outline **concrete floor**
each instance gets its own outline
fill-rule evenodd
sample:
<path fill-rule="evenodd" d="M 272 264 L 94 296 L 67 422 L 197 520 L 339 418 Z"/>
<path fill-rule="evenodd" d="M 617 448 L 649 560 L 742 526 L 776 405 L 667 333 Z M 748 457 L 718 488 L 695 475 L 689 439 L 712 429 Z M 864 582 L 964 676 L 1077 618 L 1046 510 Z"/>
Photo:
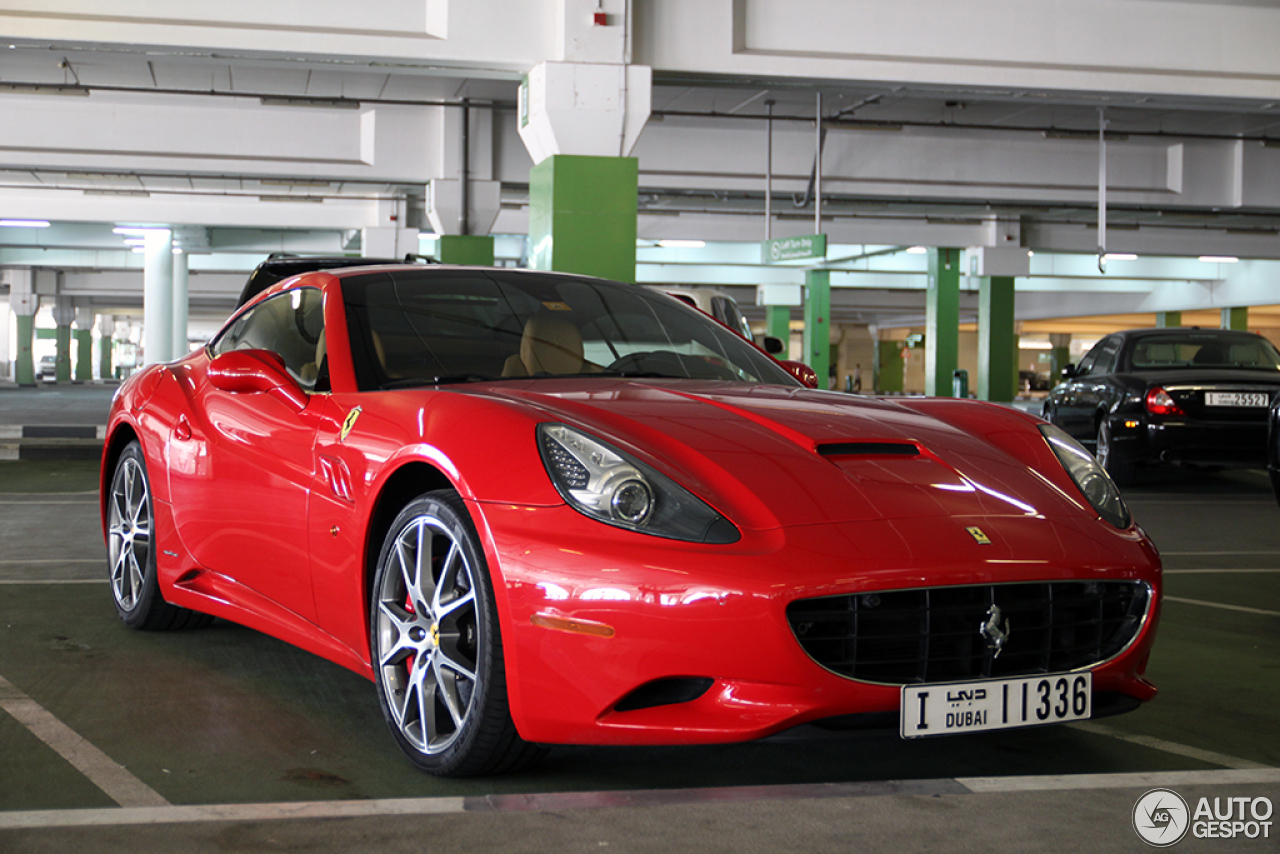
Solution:
<path fill-rule="evenodd" d="M 106 584 L 92 463 L 0 462 L 0 782 L 0 852 L 302 850 L 571 852 L 576 851 L 1087 851 L 1148 850 L 1131 826 L 1135 800 L 1152 787 L 1169 786 L 1194 807 L 1199 797 L 1280 797 L 1280 514 L 1263 473 L 1152 472 L 1127 493 L 1135 515 L 1164 551 L 1168 598 L 1150 676 L 1162 688 L 1158 699 L 1130 715 L 1076 725 L 937 740 L 901 741 L 894 732 L 836 736 L 806 729 L 752 744 L 687 748 L 556 748 L 540 766 L 510 777 L 445 782 L 417 773 L 398 755 L 379 717 L 372 685 L 349 672 L 254 632 L 224 622 L 187 633 L 144 634 L 127 631 L 115 618 Z M 1278 815 L 1267 839 L 1183 839 L 1178 850 L 1277 851 Z"/>

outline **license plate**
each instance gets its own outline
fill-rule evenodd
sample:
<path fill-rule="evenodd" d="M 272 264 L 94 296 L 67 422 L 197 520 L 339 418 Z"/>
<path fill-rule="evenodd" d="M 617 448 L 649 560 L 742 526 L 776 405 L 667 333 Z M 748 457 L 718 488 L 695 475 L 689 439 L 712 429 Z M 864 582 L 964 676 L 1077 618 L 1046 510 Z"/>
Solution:
<path fill-rule="evenodd" d="M 1265 393 L 1255 393 L 1205 392 L 1205 403 L 1209 406 L 1238 407 L 1267 407 L 1270 403 L 1270 397 Z"/>
<path fill-rule="evenodd" d="M 904 739 L 1048 724 L 1087 719 L 1091 716 L 1091 672 L 1081 672 L 996 680 L 904 686 L 901 693 L 900 734 Z"/>

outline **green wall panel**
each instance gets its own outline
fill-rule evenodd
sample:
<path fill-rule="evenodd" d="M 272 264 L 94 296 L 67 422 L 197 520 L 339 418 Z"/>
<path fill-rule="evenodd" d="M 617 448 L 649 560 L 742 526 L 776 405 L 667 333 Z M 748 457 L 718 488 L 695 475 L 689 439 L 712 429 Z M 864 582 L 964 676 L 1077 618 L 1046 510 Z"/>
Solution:
<path fill-rule="evenodd" d="M 529 229 L 531 249 L 531 266 L 535 269 L 585 274 L 629 282 L 635 282 L 638 163 L 637 159 L 572 155 L 555 155 L 534 166 L 530 172 L 530 198 Z"/>

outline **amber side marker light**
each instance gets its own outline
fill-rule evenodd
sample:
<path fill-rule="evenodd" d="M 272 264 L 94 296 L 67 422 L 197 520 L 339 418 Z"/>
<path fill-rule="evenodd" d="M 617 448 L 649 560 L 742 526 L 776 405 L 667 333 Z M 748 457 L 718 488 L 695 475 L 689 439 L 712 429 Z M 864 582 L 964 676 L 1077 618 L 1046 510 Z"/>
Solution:
<path fill-rule="evenodd" d="M 1123 423 L 1125 428 L 1131 429 L 1136 428 L 1140 426 L 1140 422 L 1136 420 L 1127 420 Z"/>
<path fill-rule="evenodd" d="M 591 621 L 568 618 L 539 613 L 531 616 L 530 621 L 533 625 L 549 629 L 593 636 L 609 638 L 615 635 L 614 628 L 606 624 Z"/>

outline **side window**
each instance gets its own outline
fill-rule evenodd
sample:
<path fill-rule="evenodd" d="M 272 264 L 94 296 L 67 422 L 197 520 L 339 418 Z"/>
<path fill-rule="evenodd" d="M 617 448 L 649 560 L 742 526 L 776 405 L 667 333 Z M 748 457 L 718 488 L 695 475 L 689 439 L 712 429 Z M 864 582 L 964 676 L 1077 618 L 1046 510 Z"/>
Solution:
<path fill-rule="evenodd" d="M 1114 338 L 1106 338 L 1095 345 L 1081 361 L 1077 372 L 1077 376 L 1095 376 L 1109 373 L 1113 371 L 1116 361 L 1116 356 L 1119 350 L 1119 340 Z"/>
<path fill-rule="evenodd" d="M 1103 342 L 1103 347 L 1090 373 L 1094 375 L 1110 374 L 1115 371 L 1120 346 L 1117 339 L 1108 339 Z"/>
<path fill-rule="evenodd" d="M 300 288 L 272 297 L 241 315 L 209 348 L 214 357 L 233 350 L 260 349 L 272 351 L 281 356 L 290 374 L 307 391 L 327 390 L 327 367 L 325 363 L 325 337 L 323 331 L 323 300 L 321 292 L 314 288 Z"/>

